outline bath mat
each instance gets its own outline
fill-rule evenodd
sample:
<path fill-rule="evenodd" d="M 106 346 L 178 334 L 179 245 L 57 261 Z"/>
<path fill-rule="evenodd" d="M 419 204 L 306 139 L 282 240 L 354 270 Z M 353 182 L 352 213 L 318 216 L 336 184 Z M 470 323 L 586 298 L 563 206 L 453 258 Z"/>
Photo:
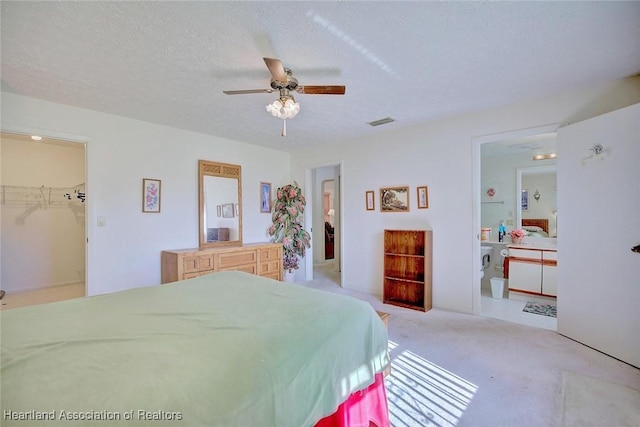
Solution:
<path fill-rule="evenodd" d="M 525 312 L 547 316 L 552 317 L 557 317 L 557 307 L 554 305 L 537 303 L 533 302 L 527 302 L 523 310 Z"/>

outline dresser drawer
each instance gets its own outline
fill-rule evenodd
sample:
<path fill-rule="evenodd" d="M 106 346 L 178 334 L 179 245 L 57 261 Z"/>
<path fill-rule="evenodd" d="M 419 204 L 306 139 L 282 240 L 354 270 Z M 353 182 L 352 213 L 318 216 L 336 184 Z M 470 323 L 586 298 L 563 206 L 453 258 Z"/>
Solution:
<path fill-rule="evenodd" d="M 242 265 L 254 263 L 254 265 L 257 261 L 257 250 L 247 250 L 245 251 L 240 251 L 224 253 L 219 253 L 219 265 L 218 267 L 222 270 L 232 267 Z"/>
<path fill-rule="evenodd" d="M 263 276 L 270 273 L 279 273 L 281 262 L 279 259 L 273 261 L 263 262 L 260 263 L 260 267 L 259 274 Z"/>
<path fill-rule="evenodd" d="M 213 254 L 208 254 L 204 255 L 185 256 L 183 259 L 183 271 L 185 274 L 203 271 L 212 270 L 214 269 L 214 258 Z"/>
<path fill-rule="evenodd" d="M 272 248 L 260 249 L 260 258 L 261 262 L 272 260 L 280 259 L 280 252 L 279 248 L 275 247 L 276 248 Z"/>
<path fill-rule="evenodd" d="M 257 274 L 256 269 L 256 264 L 251 264 L 247 265 L 242 265 L 230 267 L 222 268 L 218 271 L 240 271 L 252 274 Z"/>
<path fill-rule="evenodd" d="M 183 276 L 184 280 L 202 276 L 204 275 L 211 274 L 215 272 L 214 270 L 211 270 L 207 271 L 190 273 L 185 273 Z"/>
<path fill-rule="evenodd" d="M 275 273 L 261 274 L 262 277 L 269 278 L 275 280 L 280 280 L 280 276 L 278 272 L 273 272 Z"/>

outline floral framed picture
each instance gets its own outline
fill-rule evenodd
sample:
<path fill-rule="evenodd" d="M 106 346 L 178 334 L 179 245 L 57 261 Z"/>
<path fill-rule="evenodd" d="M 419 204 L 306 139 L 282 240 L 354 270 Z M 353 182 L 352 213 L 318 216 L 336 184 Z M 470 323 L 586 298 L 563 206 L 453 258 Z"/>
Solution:
<path fill-rule="evenodd" d="M 260 213 L 271 213 L 271 190 L 272 186 L 271 183 L 265 182 L 260 182 Z"/>
<path fill-rule="evenodd" d="M 365 202 L 366 210 L 371 211 L 371 210 L 375 210 L 375 206 L 374 191 L 366 191 L 365 196 Z"/>
<path fill-rule="evenodd" d="M 142 187 L 143 191 L 142 202 L 142 212 L 147 213 L 160 213 L 161 205 L 161 180 L 157 179 L 153 179 L 143 178 Z"/>
<path fill-rule="evenodd" d="M 417 208 L 420 209 L 427 209 L 428 207 L 428 187 L 426 186 L 421 186 L 417 187 Z"/>
<path fill-rule="evenodd" d="M 381 212 L 409 212 L 409 199 L 408 195 L 409 191 L 409 186 L 403 187 L 389 187 L 380 189 L 380 208 Z"/>
<path fill-rule="evenodd" d="M 222 207 L 222 217 L 225 218 L 233 218 L 235 215 L 235 205 L 234 203 L 230 203 L 228 204 L 223 204 Z"/>

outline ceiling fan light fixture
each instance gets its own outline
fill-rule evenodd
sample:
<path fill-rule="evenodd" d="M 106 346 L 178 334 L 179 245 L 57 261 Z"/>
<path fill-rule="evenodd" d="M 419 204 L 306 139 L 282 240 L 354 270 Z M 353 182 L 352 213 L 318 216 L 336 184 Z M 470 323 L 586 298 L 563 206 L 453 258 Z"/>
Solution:
<path fill-rule="evenodd" d="M 273 116 L 284 120 L 293 118 L 297 115 L 300 110 L 300 106 L 291 95 L 287 97 L 283 97 L 266 106 L 266 110 L 272 114 Z"/>

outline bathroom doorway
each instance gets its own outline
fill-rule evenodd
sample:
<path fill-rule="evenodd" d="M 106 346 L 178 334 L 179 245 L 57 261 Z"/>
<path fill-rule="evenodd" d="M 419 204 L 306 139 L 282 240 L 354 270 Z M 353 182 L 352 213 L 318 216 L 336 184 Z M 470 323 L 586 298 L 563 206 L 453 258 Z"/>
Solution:
<path fill-rule="evenodd" d="M 504 279 L 505 271 L 504 254 L 510 241 L 509 235 L 500 242 L 498 238 L 498 231 L 500 224 L 504 224 L 507 232 L 516 228 L 520 228 L 522 216 L 529 213 L 522 210 L 521 176 L 518 171 L 541 166 L 549 168 L 555 166 L 555 158 L 534 160 L 534 156 L 555 152 L 556 135 L 557 125 L 535 128 L 481 137 L 473 139 L 474 159 L 474 198 L 475 218 L 478 242 L 474 251 L 474 267 L 480 273 L 474 277 L 473 310 L 475 314 L 557 331 L 557 321 L 555 317 L 531 313 L 523 311 L 528 302 L 550 305 L 555 305 L 555 299 L 517 294 L 509 298 L 508 279 L 504 280 L 500 297 L 500 279 Z M 555 200 L 555 188 L 549 191 L 545 187 L 545 202 L 551 199 L 552 192 Z M 534 192 L 531 188 L 531 201 Z M 483 256 L 488 253 L 490 257 Z"/>

